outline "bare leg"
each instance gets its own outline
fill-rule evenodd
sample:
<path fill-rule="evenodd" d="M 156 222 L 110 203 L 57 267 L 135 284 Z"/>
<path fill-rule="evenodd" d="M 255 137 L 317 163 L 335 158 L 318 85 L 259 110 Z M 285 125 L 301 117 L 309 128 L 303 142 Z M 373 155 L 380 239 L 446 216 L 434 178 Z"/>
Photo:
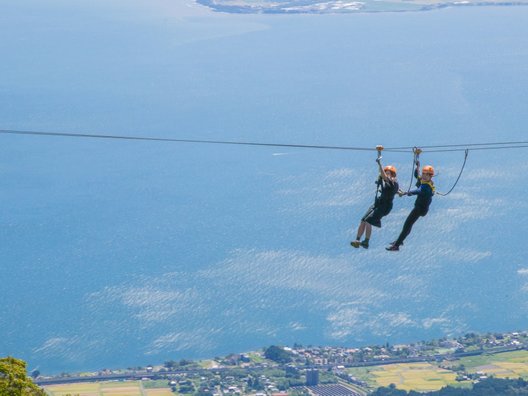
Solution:
<path fill-rule="evenodd" d="M 357 235 L 357 240 L 360 240 L 362 236 L 365 231 L 365 228 L 367 228 L 367 234 L 368 232 L 368 226 L 371 226 L 366 223 L 367 222 L 362 221 L 361 222 L 358 228 Z"/>
<path fill-rule="evenodd" d="M 365 238 L 362 242 L 359 243 L 359 247 L 360 246 L 364 248 L 367 249 L 369 248 L 369 241 L 371 236 L 372 230 L 372 225 L 366 222 L 364 222 L 366 231 Z"/>
<path fill-rule="evenodd" d="M 356 240 L 351 242 L 351 245 L 355 248 L 359 248 L 360 246 L 360 240 L 364 232 L 367 225 L 367 223 L 363 221 L 362 220 L 358 228 Z"/>
<path fill-rule="evenodd" d="M 372 232 L 372 225 L 365 222 L 364 222 L 366 225 L 366 235 L 365 235 L 367 240 L 370 240 Z"/>

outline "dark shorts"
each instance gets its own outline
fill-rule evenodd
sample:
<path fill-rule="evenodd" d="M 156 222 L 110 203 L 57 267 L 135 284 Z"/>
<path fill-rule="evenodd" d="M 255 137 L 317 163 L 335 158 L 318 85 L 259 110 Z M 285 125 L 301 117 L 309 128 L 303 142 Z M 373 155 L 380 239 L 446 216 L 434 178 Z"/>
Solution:
<path fill-rule="evenodd" d="M 366 222 L 371 225 L 377 227 L 381 227 L 381 218 L 389 214 L 392 208 L 393 207 L 387 206 L 380 206 L 372 205 L 367 211 L 361 220 Z"/>
<path fill-rule="evenodd" d="M 420 217 L 423 217 L 427 215 L 429 209 L 428 207 L 416 206 L 415 205 L 415 210 Z"/>

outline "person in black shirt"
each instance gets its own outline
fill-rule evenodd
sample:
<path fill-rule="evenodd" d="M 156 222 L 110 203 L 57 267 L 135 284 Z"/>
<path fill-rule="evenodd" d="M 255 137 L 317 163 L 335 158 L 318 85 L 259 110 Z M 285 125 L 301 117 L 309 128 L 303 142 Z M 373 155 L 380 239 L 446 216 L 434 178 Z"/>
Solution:
<path fill-rule="evenodd" d="M 372 231 L 372 226 L 381 227 L 381 218 L 389 214 L 393 206 L 393 201 L 395 194 L 399 192 L 399 186 L 397 180 L 397 171 L 395 167 L 390 165 L 383 167 L 379 157 L 376 161 L 378 164 L 380 175 L 377 181 L 378 186 L 379 196 L 377 195 L 374 203 L 367 211 L 363 217 L 358 228 L 356 240 L 350 243 L 355 248 L 361 247 L 368 249 Z M 365 238 L 362 242 L 360 240 L 365 232 Z"/>
<path fill-rule="evenodd" d="M 435 187 L 432 178 L 434 175 L 434 168 L 429 165 L 423 167 L 421 177 L 419 173 L 420 162 L 416 161 L 415 177 L 417 178 L 416 189 L 405 193 L 400 193 L 400 197 L 405 194 L 409 196 L 415 195 L 417 196 L 414 207 L 408 216 L 404 224 L 402 231 L 396 241 L 395 241 L 385 249 L 389 251 L 399 251 L 399 248 L 403 243 L 405 239 L 410 233 L 415 222 L 421 217 L 425 216 L 428 212 L 435 191 Z"/>

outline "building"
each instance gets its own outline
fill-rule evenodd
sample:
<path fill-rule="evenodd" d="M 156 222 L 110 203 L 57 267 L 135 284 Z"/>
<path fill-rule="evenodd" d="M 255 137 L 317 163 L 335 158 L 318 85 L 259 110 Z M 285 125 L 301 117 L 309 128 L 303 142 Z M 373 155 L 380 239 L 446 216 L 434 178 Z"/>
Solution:
<path fill-rule="evenodd" d="M 318 385 L 319 381 L 319 371 L 316 369 L 309 369 L 307 370 L 306 371 L 306 385 L 309 386 L 314 386 Z"/>

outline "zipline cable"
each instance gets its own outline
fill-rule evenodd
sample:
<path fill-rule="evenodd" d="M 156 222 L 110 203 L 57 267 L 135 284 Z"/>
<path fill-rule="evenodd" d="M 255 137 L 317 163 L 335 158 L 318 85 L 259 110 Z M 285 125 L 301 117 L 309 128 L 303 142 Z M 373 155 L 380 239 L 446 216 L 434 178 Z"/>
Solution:
<path fill-rule="evenodd" d="M 316 145 L 298 144 L 268 143 L 261 142 L 214 140 L 168 138 L 147 136 L 134 136 L 61 132 L 27 131 L 20 130 L 0 129 L 0 134 L 23 135 L 31 136 L 66 137 L 98 139 L 112 139 L 142 141 L 150 141 L 203 144 L 232 145 L 276 147 L 316 149 L 362 151 L 371 151 L 378 150 L 378 156 L 380 155 L 379 146 L 375 148 L 343 146 Z M 446 196 L 452 192 L 458 183 L 464 170 L 466 164 L 469 151 L 486 150 L 496 150 L 528 148 L 528 141 L 510 141 L 506 142 L 473 143 L 461 144 L 434 145 L 422 146 L 419 150 L 416 146 L 412 147 L 402 147 L 382 148 L 390 152 L 408 153 L 411 148 L 413 152 L 413 171 L 408 191 L 410 191 L 414 177 L 414 166 L 419 157 L 420 152 L 426 151 L 429 153 L 452 152 L 464 151 L 465 153 L 463 164 L 456 180 L 450 190 L 446 193 L 436 192 L 441 196 Z"/>
<path fill-rule="evenodd" d="M 420 146 L 421 149 L 435 149 L 446 148 L 444 149 L 453 148 L 458 148 L 462 150 L 468 147 L 489 146 L 495 146 L 500 147 L 504 145 L 528 145 L 528 141 L 510 141 L 506 142 L 500 142 L 478 143 L 458 144 L 438 145 Z M 408 147 L 394 147 L 391 149 L 408 149 Z"/>
<path fill-rule="evenodd" d="M 466 150 L 471 151 L 473 151 L 492 150 L 511 149 L 528 148 L 528 144 L 525 145 L 523 144 L 519 145 L 500 146 L 490 147 L 484 147 L 466 148 L 460 147 L 462 148 L 450 149 L 439 149 L 427 150 L 428 153 L 455 152 L 466 151 Z"/>
<path fill-rule="evenodd" d="M 253 146 L 278 147 L 297 148 L 322 149 L 340 150 L 361 151 L 375 151 L 375 148 L 340 146 L 314 145 L 298 144 L 267 143 L 259 142 L 237 141 L 208 140 L 192 139 L 185 139 L 167 138 L 143 136 L 130 136 L 112 135 L 94 134 L 72 133 L 48 132 L 9 130 L 2 129 L 0 133 L 4 134 L 23 135 L 45 136 L 64 137 L 86 138 L 109 139 L 120 139 L 125 140 L 148 141 L 173 142 L 186 143 L 209 144 L 236 145 Z M 390 149 L 386 151 L 401 152 L 407 152 L 403 149 Z"/>
<path fill-rule="evenodd" d="M 134 136 L 103 134 L 95 134 L 62 132 L 27 131 L 19 130 L 0 129 L 0 134 L 66 137 L 100 139 L 113 139 L 143 141 L 173 142 L 182 143 L 209 144 L 234 145 L 276 147 L 316 149 L 338 150 L 361 151 L 375 151 L 375 148 L 367 147 L 339 146 L 321 145 L 294 144 L 272 143 L 241 141 L 211 140 L 195 139 L 185 139 L 169 138 L 146 136 Z M 509 149 L 528 148 L 528 141 L 511 141 L 507 142 L 474 143 L 441 145 L 420 146 L 422 150 L 431 153 L 464 151 L 467 149 L 471 151 L 482 150 L 494 150 Z M 415 148 L 410 146 L 408 147 L 394 147 L 384 148 L 385 151 L 392 152 L 406 153 Z"/>

